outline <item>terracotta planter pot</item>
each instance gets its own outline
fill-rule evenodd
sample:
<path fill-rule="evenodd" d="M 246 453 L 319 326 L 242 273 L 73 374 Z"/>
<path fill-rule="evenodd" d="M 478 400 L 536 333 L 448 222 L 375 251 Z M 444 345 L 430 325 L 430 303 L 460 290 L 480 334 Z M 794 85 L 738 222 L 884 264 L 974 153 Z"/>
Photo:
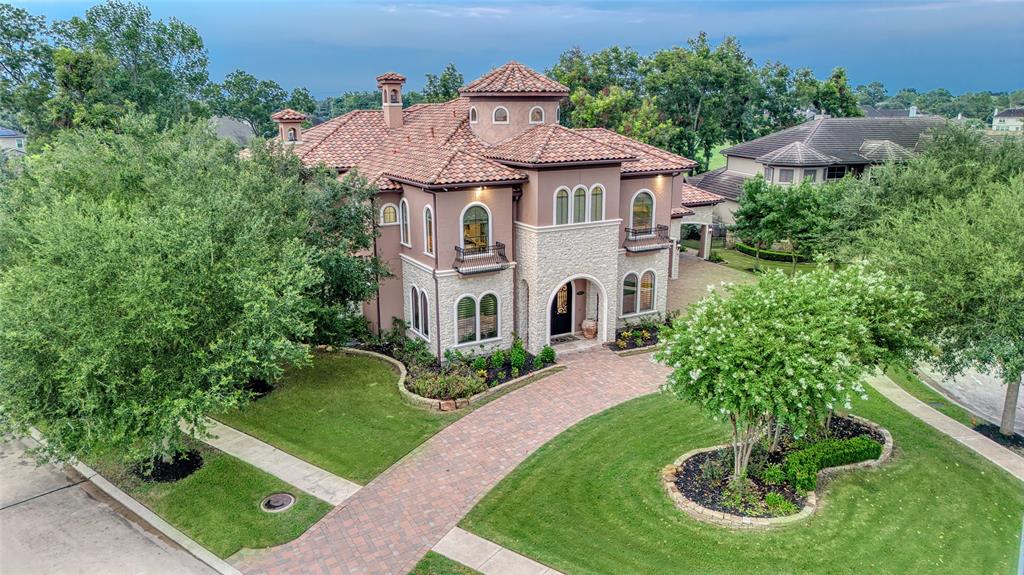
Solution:
<path fill-rule="evenodd" d="M 596 337 L 597 331 L 598 326 L 596 321 L 592 319 L 585 319 L 581 324 L 583 332 L 584 338 L 588 339 L 592 339 Z"/>

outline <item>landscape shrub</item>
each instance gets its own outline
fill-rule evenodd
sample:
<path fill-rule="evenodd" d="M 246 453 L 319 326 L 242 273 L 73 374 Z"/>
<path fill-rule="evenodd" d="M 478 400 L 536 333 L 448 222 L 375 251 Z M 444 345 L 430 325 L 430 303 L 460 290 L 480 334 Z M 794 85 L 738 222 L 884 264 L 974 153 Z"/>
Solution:
<path fill-rule="evenodd" d="M 556 354 L 554 349 L 549 344 L 543 347 L 538 355 L 538 357 L 541 361 L 543 365 L 551 364 L 555 362 L 556 358 Z"/>
<path fill-rule="evenodd" d="M 504 351 L 500 349 L 495 349 L 492 353 L 490 357 L 490 361 L 491 367 L 497 369 L 501 369 L 504 367 L 506 360 L 506 355 Z"/>
<path fill-rule="evenodd" d="M 474 358 L 472 362 L 472 368 L 476 371 L 482 371 L 486 372 L 487 366 L 487 357 L 481 355 Z"/>
<path fill-rule="evenodd" d="M 413 392 L 420 396 L 445 400 L 465 398 L 484 391 L 486 386 L 482 378 L 466 369 L 453 369 L 440 372 L 425 370 L 418 370 L 410 380 L 410 385 Z"/>
<path fill-rule="evenodd" d="M 764 502 L 769 512 L 774 516 L 781 516 L 795 514 L 798 510 L 797 506 L 779 493 L 775 492 L 770 492 L 765 495 Z"/>
<path fill-rule="evenodd" d="M 759 253 L 760 259 L 772 261 L 792 262 L 792 253 L 766 249 L 761 249 Z M 756 248 L 740 242 L 735 243 L 735 249 L 741 253 L 754 257 L 758 257 Z M 797 253 L 796 261 L 802 262 L 807 260 L 806 256 Z"/>
<path fill-rule="evenodd" d="M 777 464 L 770 464 L 761 469 L 758 477 L 767 485 L 777 485 L 783 482 L 786 477 L 785 473 L 781 465 L 776 463 Z"/>
<path fill-rule="evenodd" d="M 811 491 L 817 487 L 817 473 L 822 469 L 876 459 L 881 455 L 882 447 L 878 442 L 863 436 L 843 440 L 831 439 L 824 440 L 792 454 L 787 457 L 785 465 L 786 476 L 790 484 L 802 491 Z"/>
<path fill-rule="evenodd" d="M 514 345 L 509 352 L 509 358 L 511 366 L 514 369 L 519 370 L 523 368 L 526 362 L 527 356 L 525 350 L 520 346 L 518 347 Z"/>

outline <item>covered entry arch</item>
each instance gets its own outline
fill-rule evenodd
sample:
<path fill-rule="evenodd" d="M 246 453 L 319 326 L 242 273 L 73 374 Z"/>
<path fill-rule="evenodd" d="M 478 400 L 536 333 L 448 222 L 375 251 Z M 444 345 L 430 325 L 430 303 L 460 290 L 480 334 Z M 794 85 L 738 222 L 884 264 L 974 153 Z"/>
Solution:
<path fill-rule="evenodd" d="M 550 292 L 543 310 L 545 320 L 544 325 L 544 345 L 550 345 L 552 325 L 551 309 L 558 291 L 565 285 L 572 282 L 576 291 L 582 282 L 586 280 L 588 288 L 596 288 L 598 296 L 598 302 L 596 310 L 598 329 L 598 340 L 602 342 L 608 341 L 608 337 L 609 300 L 607 292 L 603 284 L 593 276 L 586 274 L 576 274 L 567 277 L 556 283 Z M 580 318 L 575 318 L 574 323 Z"/>

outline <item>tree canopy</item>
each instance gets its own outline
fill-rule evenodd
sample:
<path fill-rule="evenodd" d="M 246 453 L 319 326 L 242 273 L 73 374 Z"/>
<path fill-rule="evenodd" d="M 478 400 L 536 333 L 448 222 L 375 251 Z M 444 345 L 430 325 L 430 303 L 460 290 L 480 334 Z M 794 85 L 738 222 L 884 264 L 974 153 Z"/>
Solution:
<path fill-rule="evenodd" d="M 236 70 L 226 76 L 221 84 L 211 84 L 205 88 L 205 96 L 213 113 L 245 121 L 253 130 L 256 135 L 262 137 L 271 137 L 277 135 L 276 125 L 271 118 L 272 114 L 284 108 L 290 108 L 313 117 L 317 111 L 318 105 L 305 88 L 296 88 L 290 94 L 273 80 L 262 80 L 242 70 Z"/>

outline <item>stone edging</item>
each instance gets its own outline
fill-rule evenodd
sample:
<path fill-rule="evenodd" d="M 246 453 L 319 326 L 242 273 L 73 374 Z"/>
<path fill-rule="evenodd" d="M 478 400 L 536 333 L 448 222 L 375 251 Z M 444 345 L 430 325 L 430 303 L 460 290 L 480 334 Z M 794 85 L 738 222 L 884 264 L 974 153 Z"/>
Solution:
<path fill-rule="evenodd" d="M 634 355 L 639 355 L 655 351 L 659 343 L 655 343 L 650 345 L 626 350 L 620 350 L 612 349 L 613 353 L 621 357 L 626 357 Z M 613 341 L 612 345 L 614 345 Z"/>
<path fill-rule="evenodd" d="M 893 451 L 893 439 L 888 430 L 871 421 L 849 414 L 847 417 L 879 431 L 884 437 L 882 452 L 877 459 L 822 469 L 818 473 L 818 488 L 813 492 L 807 493 L 805 505 L 798 513 L 786 516 L 765 518 L 759 517 L 746 517 L 709 509 L 693 501 L 680 492 L 675 483 L 676 472 L 686 460 L 698 454 L 731 447 L 726 444 L 692 450 L 684 454 L 663 469 L 661 481 L 664 488 L 677 507 L 696 520 L 725 527 L 743 529 L 761 529 L 785 525 L 804 520 L 812 515 L 819 506 L 818 497 L 828 479 L 845 471 L 879 466 L 890 459 Z"/>
<path fill-rule="evenodd" d="M 144 505 L 113 484 L 89 466 L 79 461 L 74 461 L 70 464 L 79 473 L 107 495 L 122 505 L 162 534 L 173 541 L 201 562 L 222 575 L 243 575 L 240 571 L 171 525 Z M 38 442 L 45 443 L 45 439 L 37 429 L 31 428 L 31 435 Z"/>

